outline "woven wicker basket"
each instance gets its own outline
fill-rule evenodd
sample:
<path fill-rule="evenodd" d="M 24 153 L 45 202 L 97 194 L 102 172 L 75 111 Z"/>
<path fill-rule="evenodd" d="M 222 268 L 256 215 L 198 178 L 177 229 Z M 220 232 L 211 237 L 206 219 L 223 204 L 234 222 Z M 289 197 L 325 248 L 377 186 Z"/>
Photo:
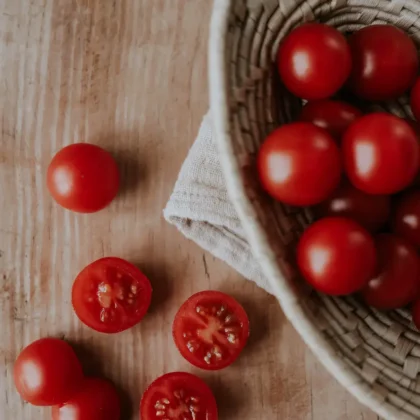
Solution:
<path fill-rule="evenodd" d="M 315 20 L 329 24 L 344 32 L 351 32 L 375 23 L 390 23 L 407 31 L 420 46 L 420 0 L 215 0 L 210 39 L 210 91 L 215 134 L 228 189 L 253 249 L 286 315 L 305 341 L 326 367 L 349 391 L 383 418 L 400 420 L 420 418 L 420 335 L 411 323 L 409 314 L 404 310 L 382 313 L 364 305 L 354 297 L 334 298 L 308 291 L 297 271 L 290 255 L 300 234 L 311 220 L 309 209 L 291 208 L 269 199 L 261 190 L 256 179 L 254 159 L 260 143 L 270 131 L 293 118 L 301 107 L 301 102 L 281 87 L 273 65 L 280 41 L 292 29 L 303 22 Z M 400 116 L 409 115 L 406 97 L 394 103 L 380 104 L 386 109 Z"/>

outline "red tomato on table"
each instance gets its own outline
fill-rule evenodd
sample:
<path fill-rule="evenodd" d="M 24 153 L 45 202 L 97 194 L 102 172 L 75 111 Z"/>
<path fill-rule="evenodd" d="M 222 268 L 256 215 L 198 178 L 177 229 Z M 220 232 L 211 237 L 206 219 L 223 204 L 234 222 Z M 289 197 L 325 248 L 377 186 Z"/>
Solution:
<path fill-rule="evenodd" d="M 280 46 L 278 57 L 278 66 L 280 75 L 285 86 L 294 94 L 299 97 L 311 100 L 328 98 L 338 91 L 349 76 L 351 67 L 351 56 L 349 47 L 345 38 L 339 31 L 332 27 L 317 23 L 308 23 L 293 30 L 284 40 Z"/>
<path fill-rule="evenodd" d="M 419 61 L 416 46 L 408 35 L 396 27 L 389 25 L 372 25 L 363 28 L 351 35 L 348 42 L 350 46 L 353 65 L 349 81 L 350 86 L 355 94 L 362 98 L 369 100 L 383 100 L 394 99 L 400 96 L 412 86 L 418 73 Z"/>
<path fill-rule="evenodd" d="M 120 420 L 120 398 L 114 386 L 109 381 L 98 378 L 86 378 L 70 399 L 63 404 L 52 407 L 52 420 Z"/>
<path fill-rule="evenodd" d="M 230 296 L 218 291 L 203 291 L 193 295 L 181 306 L 175 318 L 173 326 L 173 335 L 175 343 L 183 357 L 192 364 L 202 369 L 213 370 L 221 369 L 233 363 L 237 358 L 246 344 L 249 334 L 249 322 L 246 312 L 238 302 Z"/>
<path fill-rule="evenodd" d="M 74 281 L 72 292 L 72 303 L 76 314 L 83 323 L 99 332 L 108 333 L 120 332 L 136 325 L 145 315 L 150 305 L 152 292 L 151 284 L 146 276 L 134 265 L 122 259 L 113 257 L 107 257 L 95 261 L 82 270 Z"/>
<path fill-rule="evenodd" d="M 111 154 L 96 145 L 85 143 L 80 143 L 65 147 L 56 154 L 49 165 L 47 175 L 47 185 L 51 195 L 58 204 L 65 208 L 76 212 L 87 213 L 95 212 L 100 210 L 107 206 L 116 196 L 119 188 L 119 173 L 117 165 Z"/>
<path fill-rule="evenodd" d="M 417 121 L 420 121 L 420 78 L 418 78 L 415 83 L 411 91 L 410 100 L 411 109 L 413 113 L 413 114 Z M 417 124 L 417 128 L 418 130 L 418 126 Z"/>
<path fill-rule="evenodd" d="M 398 235 L 406 239 L 414 246 L 419 249 L 420 247 L 420 191 L 416 190 L 406 192 L 399 200 L 396 207 L 393 223 L 393 231 Z"/>
<path fill-rule="evenodd" d="M 376 239 L 376 243 L 378 259 L 378 265 L 376 273 L 362 291 L 362 296 L 367 304 L 376 308 L 384 310 L 400 308 L 406 305 L 419 297 L 420 287 L 420 262 L 415 250 L 405 239 L 389 234 L 381 234 Z"/>
<path fill-rule="evenodd" d="M 48 406 L 56 404 L 61 404 L 70 398 L 83 381 L 83 374 L 81 365 L 71 346 L 62 340 L 51 338 L 45 338 L 36 341 L 24 348 L 19 355 L 14 365 L 14 380 L 16 388 L 23 399 L 34 405 L 41 406 Z"/>
<path fill-rule="evenodd" d="M 307 228 L 300 239 L 297 249 L 297 262 L 304 279 L 317 290 L 332 295 L 345 295 L 353 293 L 363 288 L 372 277 L 375 271 L 376 261 L 376 253 L 374 241 L 368 232 L 353 220 L 339 217 L 329 217 L 317 221 Z"/>
<path fill-rule="evenodd" d="M 143 395 L 140 407 L 140 416 L 141 420 L 159 420 L 163 419 L 174 420 L 218 420 L 217 404 L 212 392 L 205 382 L 196 376 L 188 373 L 180 372 L 175 372 L 163 375 L 154 381 L 147 389 Z"/>
<path fill-rule="evenodd" d="M 259 177 L 263 187 L 274 198 L 290 205 L 304 206 L 317 204 L 325 199 L 332 193 L 339 183 L 341 175 L 341 160 L 339 150 L 333 139 L 325 130 L 306 122 L 298 122 L 284 125 L 272 132 L 260 147 L 257 162 Z"/>
<path fill-rule="evenodd" d="M 373 195 L 367 194 L 356 188 L 349 182 L 345 179 L 341 184 L 328 199 L 314 208 L 314 211 L 317 217 L 336 216 L 346 217 L 352 219 L 369 231 L 373 232 L 377 230 L 386 223 L 389 217 L 391 208 L 390 197 L 386 195 Z"/>
<path fill-rule="evenodd" d="M 299 120 L 313 123 L 315 125 L 326 130 L 335 140 L 340 141 L 344 133 L 350 125 L 353 122 L 363 114 L 360 110 L 348 103 L 336 100 L 321 100 L 317 101 L 309 101 L 303 108 Z"/>
<path fill-rule="evenodd" d="M 355 121 L 344 134 L 342 145 L 345 169 L 349 179 L 358 189 L 370 194 L 390 194 L 398 192 L 409 185 L 413 180 L 419 168 L 419 143 L 415 132 L 407 122 L 390 114 L 382 113 L 374 113 L 364 116 Z"/>

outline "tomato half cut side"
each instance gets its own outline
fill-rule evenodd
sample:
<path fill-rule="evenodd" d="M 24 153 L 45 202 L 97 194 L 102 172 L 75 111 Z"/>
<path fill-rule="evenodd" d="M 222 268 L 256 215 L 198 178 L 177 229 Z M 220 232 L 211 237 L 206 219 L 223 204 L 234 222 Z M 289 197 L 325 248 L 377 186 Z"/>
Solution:
<path fill-rule="evenodd" d="M 83 323 L 97 331 L 105 333 L 117 333 L 132 327 L 138 323 L 145 315 L 150 305 L 152 292 L 152 288 L 149 280 L 137 267 L 125 260 L 114 257 L 107 257 L 95 261 L 83 269 L 75 279 L 72 291 L 72 303 L 76 314 Z"/>
<path fill-rule="evenodd" d="M 218 420 L 217 404 L 211 390 L 206 383 L 196 376 L 188 373 L 180 372 L 172 372 L 164 375 L 155 380 L 147 389 L 143 395 L 140 407 L 140 418 L 143 420 Z"/>
<path fill-rule="evenodd" d="M 218 370 L 226 367 L 235 361 L 243 349 L 249 336 L 249 322 L 248 317 L 244 309 L 235 299 L 228 295 L 217 291 L 204 291 L 193 295 L 183 304 L 176 315 L 173 326 L 173 334 L 175 343 L 183 357 L 192 364 L 197 367 L 208 370 Z"/>

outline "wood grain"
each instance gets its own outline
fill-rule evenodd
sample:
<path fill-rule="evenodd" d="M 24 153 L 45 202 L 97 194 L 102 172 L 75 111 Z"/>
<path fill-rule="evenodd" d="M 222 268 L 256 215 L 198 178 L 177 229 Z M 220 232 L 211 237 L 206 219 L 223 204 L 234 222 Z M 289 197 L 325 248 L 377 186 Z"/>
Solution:
<path fill-rule="evenodd" d="M 285 318 L 274 299 L 184 238 L 163 220 L 161 213 L 208 104 L 206 54 L 211 1 L 201 0 L 0 0 L 0 110 L 1 114 L 0 167 L 0 419 L 50 419 L 49 410 L 36 408 L 22 402 L 14 390 L 12 374 L 13 362 L 21 348 L 39 337 L 56 336 L 69 340 L 83 359 L 86 373 L 107 375 L 122 391 L 124 405 L 123 419 L 137 419 L 140 396 L 149 382 L 165 372 L 179 370 L 195 372 L 208 381 L 218 399 L 221 419 L 266 420 L 276 419 L 323 420 L 373 420 L 378 417 L 362 407 L 329 376 L 309 352 Z M 253 330 L 249 345 L 239 361 L 223 372 L 209 373 L 197 371 L 181 358 L 172 343 L 171 324 L 178 306 L 193 292 L 209 288 L 222 290 L 236 296 L 249 313 Z M 110 255 L 120 256 L 138 264 L 151 278 L 155 292 L 151 311 L 139 326 L 115 336 L 101 335 L 83 326 L 73 314 L 69 298 L 73 277 L 93 259 Z M 45 172 L 52 155 L 64 145 L 86 141 L 101 145 L 114 153 L 121 167 L 124 189 L 110 207 L 95 215 L 77 215 L 63 210 L 52 202 L 45 189 Z"/>

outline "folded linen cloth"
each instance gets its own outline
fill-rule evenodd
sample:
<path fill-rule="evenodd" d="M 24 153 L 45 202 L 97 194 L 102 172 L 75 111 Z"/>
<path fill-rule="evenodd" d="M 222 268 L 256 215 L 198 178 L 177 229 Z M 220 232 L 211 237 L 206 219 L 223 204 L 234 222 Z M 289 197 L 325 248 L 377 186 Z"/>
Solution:
<path fill-rule="evenodd" d="M 258 263 L 254 258 L 233 205 L 230 201 L 225 185 L 222 170 L 218 158 L 218 152 L 212 136 L 211 116 L 207 114 L 204 118 L 197 137 L 181 169 L 173 191 L 164 211 L 164 216 L 167 221 L 177 227 L 179 231 L 218 258 L 223 260 L 248 279 L 254 281 L 261 287 L 270 292 L 270 287 Z"/>

